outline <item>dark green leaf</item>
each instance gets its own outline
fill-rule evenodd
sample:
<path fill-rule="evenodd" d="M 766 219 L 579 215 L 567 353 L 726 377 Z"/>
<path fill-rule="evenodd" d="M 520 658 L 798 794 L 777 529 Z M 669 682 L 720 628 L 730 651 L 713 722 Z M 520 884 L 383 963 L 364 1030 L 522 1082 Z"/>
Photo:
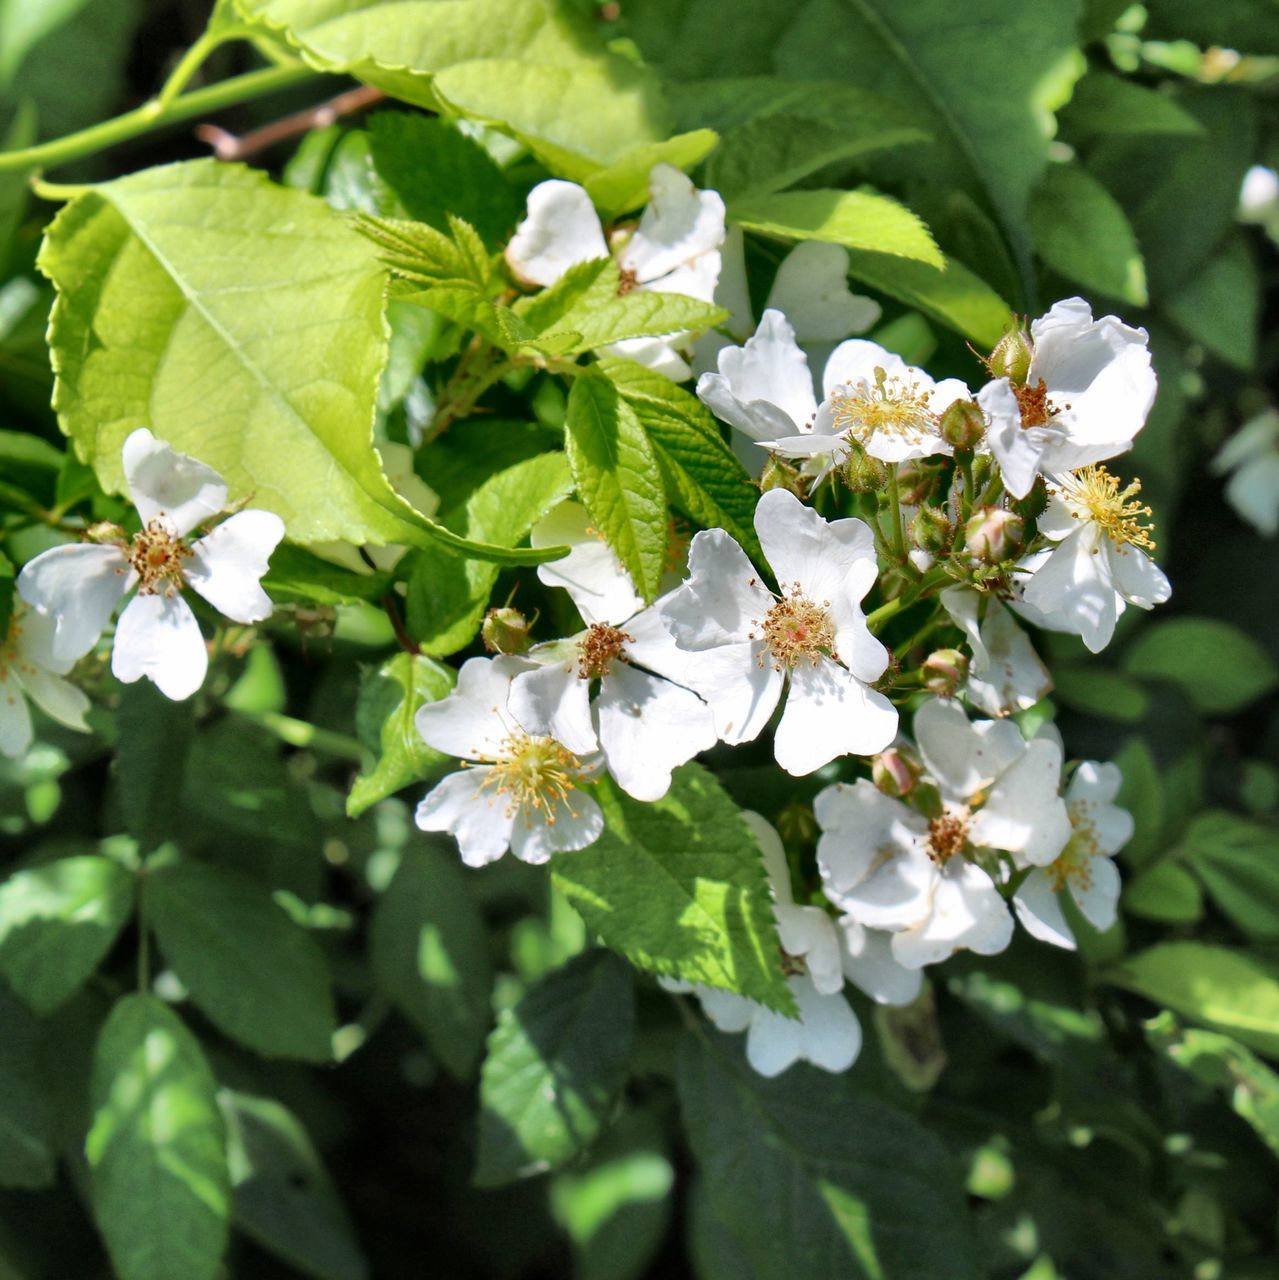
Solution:
<path fill-rule="evenodd" d="M 1254 367 L 1257 356 L 1257 333 L 1261 302 L 1260 277 L 1244 236 L 1238 234 L 1231 237 L 1200 271 L 1165 302 L 1164 312 L 1185 334 L 1234 367 L 1246 371 Z"/>
<path fill-rule="evenodd" d="M 31 1189 L 49 1186 L 56 1176 L 57 1148 L 52 1099 L 39 1054 L 37 1025 L 29 1012 L 5 992 L 0 991 L 0 1186 Z"/>
<path fill-rule="evenodd" d="M 137 841 L 144 854 L 175 834 L 175 825 L 181 812 L 185 766 L 195 731 L 195 712 L 193 700 L 175 701 L 161 694 L 147 679 L 124 686 L 117 714 L 117 752 L 116 759 L 121 805 L 127 830 Z"/>
<path fill-rule="evenodd" d="M 1199 877 L 1216 905 L 1249 937 L 1262 942 L 1279 940 L 1279 831 L 1224 811 L 1211 810 L 1195 817 L 1183 835 L 1181 849 L 1190 869 Z"/>
<path fill-rule="evenodd" d="M 1166 94 L 1110 73 L 1095 69 L 1089 71 L 1077 84 L 1069 102 L 1060 113 L 1060 123 L 1065 134 L 1171 134 L 1186 137 L 1203 136 L 1203 125 Z"/>

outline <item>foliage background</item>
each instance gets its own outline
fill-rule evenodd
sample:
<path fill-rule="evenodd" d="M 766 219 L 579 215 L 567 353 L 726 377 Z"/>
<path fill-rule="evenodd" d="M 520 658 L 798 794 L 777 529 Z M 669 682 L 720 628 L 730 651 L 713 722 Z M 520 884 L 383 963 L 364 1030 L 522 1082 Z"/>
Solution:
<path fill-rule="evenodd" d="M 713 128 L 722 136 L 701 172 L 744 222 L 767 230 L 779 217 L 772 187 L 850 189 L 868 183 L 899 198 L 925 221 L 952 266 L 947 275 L 881 251 L 891 228 L 849 224 L 854 280 L 885 303 L 878 337 L 939 375 L 972 373 L 966 343 L 990 345 L 1006 312 L 1036 313 L 1076 291 L 1150 330 L 1161 393 L 1131 468 L 1142 474 L 1175 596 L 1154 618 L 1128 615 L 1104 656 L 1042 636 L 1057 684 L 1054 700 L 1071 754 L 1120 761 L 1139 834 L 1123 857 L 1127 883 L 1122 924 L 1072 956 L 1021 940 L 997 960 L 957 960 L 936 983 L 935 1017 L 912 1022 L 862 1012 L 878 1032 L 847 1079 L 797 1068 L 773 1084 L 747 1073 L 732 1043 L 684 1031 L 678 1011 L 650 984 L 587 944 L 582 923 L 544 875 L 510 862 L 462 876 L 451 851 L 414 833 L 403 801 L 384 801 L 351 820 L 342 811 L 357 768 L 367 771 L 390 697 L 386 619 L 375 608 L 344 606 L 335 633 L 275 630 L 272 645 L 222 665 L 198 711 L 104 679 L 92 742 L 50 729 L 24 760 L 0 766 L 0 1277 L 110 1275 L 93 1214 L 107 1233 L 140 1240 L 169 1230 L 190 1241 L 193 1275 L 207 1267 L 221 1228 L 150 1196 L 122 1167 L 90 1191 L 84 1149 L 94 1040 L 115 997 L 135 989 L 141 937 L 131 917 L 133 877 L 118 870 L 166 839 L 197 859 L 147 886 L 157 994 L 176 1003 L 219 1084 L 230 1133 L 233 1229 L 224 1275 L 262 1277 L 1277 1277 L 1275 1152 L 1279 1152 L 1279 624 L 1272 547 L 1236 520 L 1207 459 L 1238 424 L 1270 402 L 1276 372 L 1275 244 L 1234 217 L 1243 173 L 1276 161 L 1279 16 L 1265 0 L 632 0 L 582 19 L 634 69 L 656 132 Z M 11 146 L 57 137 L 145 101 L 208 16 L 203 4 L 63 0 L 42 6 L 0 2 L 0 125 Z M 0 175 L 0 501 L 5 551 L 18 563 L 40 548 L 10 490 L 91 493 L 86 470 L 64 461 L 44 340 L 51 286 L 34 269 L 39 239 L 56 206 L 27 196 L 26 174 Z M 385 115 L 355 116 L 253 158 L 339 207 L 384 211 L 390 194 L 425 218 L 463 189 L 417 166 Z M 545 159 L 548 136 L 586 147 L 635 124 L 614 110 L 629 71 L 562 101 L 563 117 L 510 126 L 545 99 L 536 83 L 455 70 L 448 90 L 463 110 L 532 138 Z M 495 422 L 531 422 L 504 462 L 553 446 L 563 407 L 547 385 L 500 385 L 470 436 L 464 426 L 418 461 L 448 506 L 461 506 L 499 439 Z M 535 1119 L 553 1136 L 512 1136 L 502 1053 L 535 1057 L 581 1009 L 583 1078 L 564 1087 L 568 1114 Z M 724 787 L 739 801 L 785 822 L 817 787 L 782 780 L 762 752 L 712 758 Z M 183 127 L 143 137 L 54 174 L 66 183 L 101 179 L 207 153 Z M 394 435 L 440 371 L 423 367 L 435 335 L 397 330 L 404 388 L 386 416 Z M 237 133 L 345 86 L 309 82 L 217 120 Z M 105 854 L 48 909 L 32 909 L 30 874 L 58 860 Z M 542 173 L 527 159 L 509 169 L 508 205 L 474 211 L 501 237 L 520 215 L 522 192 Z M 260 63 L 249 45 L 230 44 L 199 73 L 210 82 Z M 534 1045 L 521 1044 L 508 1011 L 485 1050 L 490 1003 L 509 1011 L 528 990 L 547 1007 L 521 1005 Z M 363 65 L 356 72 L 410 101 L 424 102 L 419 81 Z M 778 255 L 761 239 L 750 262 L 759 301 Z M 564 1166 L 551 1174 L 514 1176 L 544 1158 Z"/>

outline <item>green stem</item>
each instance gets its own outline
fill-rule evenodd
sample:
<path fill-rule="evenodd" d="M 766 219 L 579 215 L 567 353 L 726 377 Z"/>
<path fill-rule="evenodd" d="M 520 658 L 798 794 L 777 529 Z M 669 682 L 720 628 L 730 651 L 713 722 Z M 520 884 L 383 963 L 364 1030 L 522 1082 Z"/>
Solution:
<path fill-rule="evenodd" d="M 308 722 L 279 713 L 271 712 L 241 712 L 240 714 L 265 728 L 288 745 L 319 752 L 360 764 L 366 754 L 360 743 L 354 738 L 318 727 Z"/>
<path fill-rule="evenodd" d="M 973 507 L 974 486 L 973 481 L 972 455 L 970 451 L 963 451 L 957 454 L 958 467 L 963 483 L 963 489 L 961 503 L 961 525 L 971 515 Z"/>
<path fill-rule="evenodd" d="M 50 168 L 72 162 L 156 129 L 246 102 L 303 82 L 320 74 L 301 64 L 261 69 L 186 94 L 166 105 L 156 98 L 127 113 L 64 137 L 19 150 L 0 153 L 0 173 Z"/>
<path fill-rule="evenodd" d="M 251 37 L 260 33 L 246 26 L 228 26 L 215 30 L 207 30 L 190 46 L 176 65 L 157 96 L 156 101 L 165 110 L 171 107 L 201 66 L 216 49 L 230 40 Z"/>
<path fill-rule="evenodd" d="M 906 546 L 904 524 L 902 515 L 898 479 L 898 465 L 891 462 L 888 466 L 888 487 L 891 527 L 895 552 L 899 561 L 904 565 L 909 563 L 908 550 Z"/>
<path fill-rule="evenodd" d="M 938 565 L 929 570 L 924 576 L 901 594 L 867 615 L 866 621 L 870 630 L 875 634 L 887 622 L 938 586 L 948 581 L 950 576 L 944 565 Z"/>

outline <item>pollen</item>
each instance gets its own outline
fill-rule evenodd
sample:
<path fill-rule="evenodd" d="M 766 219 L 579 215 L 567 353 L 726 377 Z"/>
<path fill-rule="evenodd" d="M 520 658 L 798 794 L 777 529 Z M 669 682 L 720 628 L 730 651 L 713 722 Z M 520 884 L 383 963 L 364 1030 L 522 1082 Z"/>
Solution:
<path fill-rule="evenodd" d="M 817 603 L 807 598 L 797 587 L 793 593 L 778 600 L 771 608 L 759 627 L 759 634 L 751 633 L 751 639 L 759 638 L 765 641 L 777 670 L 791 670 L 805 659 L 815 666 L 822 657 L 835 657 L 835 628 L 828 611 L 830 602 Z"/>
<path fill-rule="evenodd" d="M 837 431 L 845 432 L 864 446 L 876 434 L 904 435 L 936 431 L 938 420 L 929 403 L 932 392 L 896 376 L 889 377 L 883 367 L 874 368 L 874 385 L 864 380 L 835 391 L 832 396 L 832 414 Z"/>
<path fill-rule="evenodd" d="M 506 799 L 506 815 L 511 816 L 523 812 L 526 818 L 538 814 L 548 826 L 553 825 L 560 810 L 566 807 L 571 816 L 576 816 L 568 802 L 580 776 L 581 766 L 579 758 L 552 737 L 533 736 L 515 730 L 506 736 L 476 795 L 491 789 L 495 795 Z"/>
<path fill-rule="evenodd" d="M 1054 417 L 1064 410 L 1070 409 L 1070 405 L 1054 405 L 1049 399 L 1046 384 L 1042 378 L 1033 386 L 1026 384 L 1011 384 L 1012 391 L 1017 400 L 1021 416 L 1021 427 L 1026 428 L 1038 427 L 1048 425 Z"/>
<path fill-rule="evenodd" d="M 1100 855 L 1100 850 L 1093 827 L 1088 823 L 1079 821 L 1072 805 L 1071 819 L 1075 824 L 1074 833 L 1056 860 L 1045 869 L 1056 891 L 1072 886 L 1080 890 L 1086 890 L 1092 886 L 1093 880 L 1091 866 L 1093 858 Z"/>
<path fill-rule="evenodd" d="M 929 822 L 928 855 L 938 866 L 944 866 L 953 857 L 962 853 L 967 843 L 968 831 L 967 815 L 946 814 Z"/>
<path fill-rule="evenodd" d="M 587 680 L 606 676 L 614 660 L 626 660 L 623 646 L 634 638 L 616 627 L 606 623 L 596 623 L 591 626 L 579 646 L 578 671 L 580 678 Z"/>
<path fill-rule="evenodd" d="M 1107 471 L 1104 466 L 1095 465 L 1082 468 L 1063 484 L 1065 493 L 1075 506 L 1084 509 L 1071 512 L 1075 517 L 1091 519 L 1113 543 L 1120 547 L 1131 545 L 1148 550 L 1154 550 L 1152 512 L 1150 507 L 1137 501 L 1142 482 L 1134 480 L 1121 490 L 1119 479 Z"/>
<path fill-rule="evenodd" d="M 171 594 L 183 584 L 183 561 L 192 555 L 191 549 L 172 531 L 172 527 L 164 517 L 156 516 L 136 536 L 124 554 L 140 579 L 139 590 L 140 594 Z"/>

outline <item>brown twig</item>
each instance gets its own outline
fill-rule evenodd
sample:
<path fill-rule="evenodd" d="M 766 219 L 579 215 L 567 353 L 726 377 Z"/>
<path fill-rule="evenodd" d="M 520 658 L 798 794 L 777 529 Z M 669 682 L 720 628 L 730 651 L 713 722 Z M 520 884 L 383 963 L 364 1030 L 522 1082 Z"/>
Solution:
<path fill-rule="evenodd" d="M 402 619 L 393 593 L 389 592 L 381 598 L 380 602 L 390 622 L 396 638 L 402 649 L 414 656 L 420 656 L 422 651 L 420 647 L 409 634 Z"/>
<path fill-rule="evenodd" d="M 340 94 L 324 102 L 285 117 L 240 136 L 231 133 L 214 124 L 199 124 L 194 131 L 197 138 L 212 147 L 215 157 L 222 161 L 241 161 L 257 155 L 278 143 L 302 136 L 313 129 L 326 127 L 342 117 L 354 114 L 385 99 L 384 91 L 369 86 L 361 86 Z"/>

